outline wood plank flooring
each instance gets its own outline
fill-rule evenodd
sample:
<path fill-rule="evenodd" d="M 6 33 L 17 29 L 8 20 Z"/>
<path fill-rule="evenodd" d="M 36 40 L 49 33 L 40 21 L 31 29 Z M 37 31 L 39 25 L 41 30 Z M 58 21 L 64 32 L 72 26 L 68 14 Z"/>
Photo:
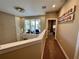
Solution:
<path fill-rule="evenodd" d="M 47 39 L 44 51 L 43 59 L 66 59 L 59 46 L 56 41 L 52 35 L 49 35 L 48 39 Z"/>

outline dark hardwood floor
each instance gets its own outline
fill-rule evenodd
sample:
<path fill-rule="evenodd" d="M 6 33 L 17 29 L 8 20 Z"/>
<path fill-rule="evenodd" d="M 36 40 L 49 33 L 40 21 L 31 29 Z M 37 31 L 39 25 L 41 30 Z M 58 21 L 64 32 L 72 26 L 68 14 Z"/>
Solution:
<path fill-rule="evenodd" d="M 44 51 L 43 59 L 66 59 L 59 46 L 53 36 L 54 35 L 49 35 L 48 40 L 47 38 L 46 43 Z"/>

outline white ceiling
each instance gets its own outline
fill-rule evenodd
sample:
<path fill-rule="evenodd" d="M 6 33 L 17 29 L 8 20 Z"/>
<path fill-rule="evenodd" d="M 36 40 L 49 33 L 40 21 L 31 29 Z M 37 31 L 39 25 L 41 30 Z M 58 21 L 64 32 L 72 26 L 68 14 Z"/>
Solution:
<path fill-rule="evenodd" d="M 13 15 L 20 16 L 30 16 L 39 15 L 43 15 L 46 13 L 44 12 L 53 11 L 58 11 L 63 5 L 65 1 L 66 0 L 0 0 L 0 11 L 2 11 Z M 25 9 L 25 12 L 23 13 L 19 12 L 14 9 L 15 6 L 17 6 L 21 7 Z M 47 8 L 46 9 L 42 9 L 42 6 L 46 6 Z M 52 8 L 53 3 L 54 4 L 57 6 L 54 8 Z"/>

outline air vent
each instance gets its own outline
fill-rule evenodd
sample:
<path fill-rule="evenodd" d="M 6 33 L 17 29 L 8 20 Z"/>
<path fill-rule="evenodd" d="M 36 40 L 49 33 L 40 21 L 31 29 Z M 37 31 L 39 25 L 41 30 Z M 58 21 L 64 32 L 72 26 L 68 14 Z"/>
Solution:
<path fill-rule="evenodd" d="M 46 9 L 46 6 L 42 6 L 42 9 Z"/>

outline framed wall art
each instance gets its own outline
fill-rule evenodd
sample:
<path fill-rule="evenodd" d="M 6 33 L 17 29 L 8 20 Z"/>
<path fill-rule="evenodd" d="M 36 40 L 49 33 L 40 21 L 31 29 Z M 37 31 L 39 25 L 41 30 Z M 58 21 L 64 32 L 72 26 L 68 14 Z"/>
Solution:
<path fill-rule="evenodd" d="M 58 18 L 58 22 L 61 23 L 63 23 L 72 22 L 74 19 L 76 8 L 76 6 L 74 6 L 71 8 L 65 13 L 60 17 Z"/>

